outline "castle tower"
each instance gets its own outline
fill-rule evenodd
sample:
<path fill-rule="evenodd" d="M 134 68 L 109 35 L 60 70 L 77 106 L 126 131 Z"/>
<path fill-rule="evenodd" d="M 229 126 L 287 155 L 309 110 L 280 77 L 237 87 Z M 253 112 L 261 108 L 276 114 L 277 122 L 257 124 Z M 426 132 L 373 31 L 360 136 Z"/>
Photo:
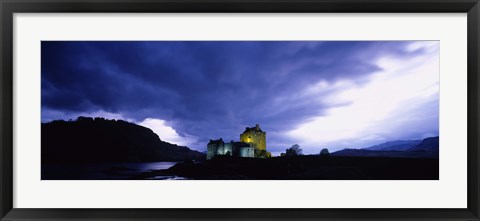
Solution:
<path fill-rule="evenodd" d="M 259 126 L 259 124 L 256 124 L 256 126 L 251 128 L 247 127 L 244 132 L 240 135 L 240 141 L 243 142 L 248 143 L 252 143 L 255 148 L 259 150 L 265 150 L 266 152 L 266 132 L 262 131 Z"/>

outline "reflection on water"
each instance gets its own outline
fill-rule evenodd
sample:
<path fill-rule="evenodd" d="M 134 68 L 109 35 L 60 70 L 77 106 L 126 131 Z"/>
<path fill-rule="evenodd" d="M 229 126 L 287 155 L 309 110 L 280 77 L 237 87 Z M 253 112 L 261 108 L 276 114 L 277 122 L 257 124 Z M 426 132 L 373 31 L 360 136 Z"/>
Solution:
<path fill-rule="evenodd" d="M 156 180 L 186 180 L 186 178 L 185 177 L 173 176 L 155 176 L 151 178 L 147 178 L 147 179 Z"/>
<path fill-rule="evenodd" d="M 147 172 L 154 170 L 160 170 L 167 169 L 176 164 L 178 162 L 148 162 L 144 163 L 56 163 L 42 164 L 41 170 L 42 180 L 122 180 L 131 179 L 132 176 Z M 174 176 L 154 176 L 147 179 L 160 180 L 181 180 L 186 178 Z"/>

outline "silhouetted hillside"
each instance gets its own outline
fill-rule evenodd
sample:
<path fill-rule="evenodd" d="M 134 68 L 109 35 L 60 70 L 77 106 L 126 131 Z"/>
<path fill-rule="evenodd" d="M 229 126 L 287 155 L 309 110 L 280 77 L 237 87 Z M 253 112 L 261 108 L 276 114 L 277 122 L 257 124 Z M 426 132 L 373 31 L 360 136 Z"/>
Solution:
<path fill-rule="evenodd" d="M 422 140 L 422 142 L 413 147 L 407 150 L 412 151 L 439 151 L 439 138 L 438 136 L 436 137 L 432 137 Z"/>
<path fill-rule="evenodd" d="M 422 140 L 399 140 L 397 141 L 392 141 L 376 145 L 370 147 L 364 148 L 362 149 L 371 150 L 381 150 L 385 151 L 390 150 L 401 150 L 399 151 L 407 150 L 422 142 Z"/>
<path fill-rule="evenodd" d="M 418 144 L 412 146 L 406 149 L 404 149 L 406 146 L 411 145 L 417 142 L 416 140 L 408 141 L 397 141 L 389 142 L 373 146 L 368 148 L 362 149 L 344 149 L 330 154 L 333 156 L 339 156 L 362 157 L 390 157 L 413 158 L 439 158 L 439 145 L 438 136 L 436 137 L 425 138 L 424 140 L 418 141 Z M 392 150 L 392 148 L 396 149 L 398 150 Z"/>
<path fill-rule="evenodd" d="M 42 163 L 49 162 L 139 162 L 164 161 L 205 160 L 205 155 L 197 151 L 190 150 L 189 148 L 168 143 L 161 140 L 151 129 L 121 120 L 107 120 L 103 118 L 94 118 L 80 117 L 75 121 L 66 121 L 60 120 L 47 123 L 42 123 L 41 130 L 41 141 Z"/>
<path fill-rule="evenodd" d="M 420 151 L 380 151 L 360 149 L 344 149 L 339 151 L 331 153 L 332 156 L 338 156 L 361 157 L 385 157 L 416 158 L 438 158 L 438 152 Z"/>

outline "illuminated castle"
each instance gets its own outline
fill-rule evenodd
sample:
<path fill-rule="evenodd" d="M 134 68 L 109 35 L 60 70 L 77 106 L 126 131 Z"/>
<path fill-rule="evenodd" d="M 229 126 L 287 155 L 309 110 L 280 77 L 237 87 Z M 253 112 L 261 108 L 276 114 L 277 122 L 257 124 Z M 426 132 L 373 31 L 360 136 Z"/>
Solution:
<path fill-rule="evenodd" d="M 261 130 L 258 124 L 256 126 L 251 128 L 247 127 L 244 132 L 240 136 L 240 142 L 236 142 L 232 141 L 229 143 L 225 143 L 221 138 L 218 140 L 211 140 L 207 145 L 207 160 L 211 159 L 215 156 L 220 155 L 234 156 L 241 157 L 251 157 L 249 158 L 258 157 L 263 158 L 267 157 L 271 157 L 270 153 L 266 151 L 266 132 Z"/>

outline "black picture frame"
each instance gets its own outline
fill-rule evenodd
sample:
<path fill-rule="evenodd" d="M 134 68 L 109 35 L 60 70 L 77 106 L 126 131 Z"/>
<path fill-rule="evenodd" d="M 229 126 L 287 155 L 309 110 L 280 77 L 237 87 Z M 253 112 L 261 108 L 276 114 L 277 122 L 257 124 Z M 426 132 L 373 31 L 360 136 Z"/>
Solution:
<path fill-rule="evenodd" d="M 143 0 L 88 0 L 83 1 L 53 0 L 0 0 L 1 18 L 0 64 L 1 106 L 0 130 L 1 134 L 0 161 L 1 178 L 0 183 L 0 214 L 1 220 L 137 220 L 145 219 L 166 220 L 314 220 L 387 220 L 480 220 L 479 161 L 479 135 L 478 127 L 480 122 L 478 117 L 479 103 L 479 46 L 480 7 L 479 0 L 316 0 Z M 464 209 L 61 209 L 21 209 L 13 208 L 13 161 L 12 157 L 13 147 L 13 71 L 13 13 L 83 13 L 114 13 L 125 12 L 146 13 L 159 12 L 163 13 L 182 12 L 226 12 L 230 13 L 261 12 L 273 13 L 280 12 L 353 13 L 404 13 L 421 12 L 432 13 L 436 12 L 449 13 L 462 12 L 468 14 L 468 161 L 468 208 Z"/>

